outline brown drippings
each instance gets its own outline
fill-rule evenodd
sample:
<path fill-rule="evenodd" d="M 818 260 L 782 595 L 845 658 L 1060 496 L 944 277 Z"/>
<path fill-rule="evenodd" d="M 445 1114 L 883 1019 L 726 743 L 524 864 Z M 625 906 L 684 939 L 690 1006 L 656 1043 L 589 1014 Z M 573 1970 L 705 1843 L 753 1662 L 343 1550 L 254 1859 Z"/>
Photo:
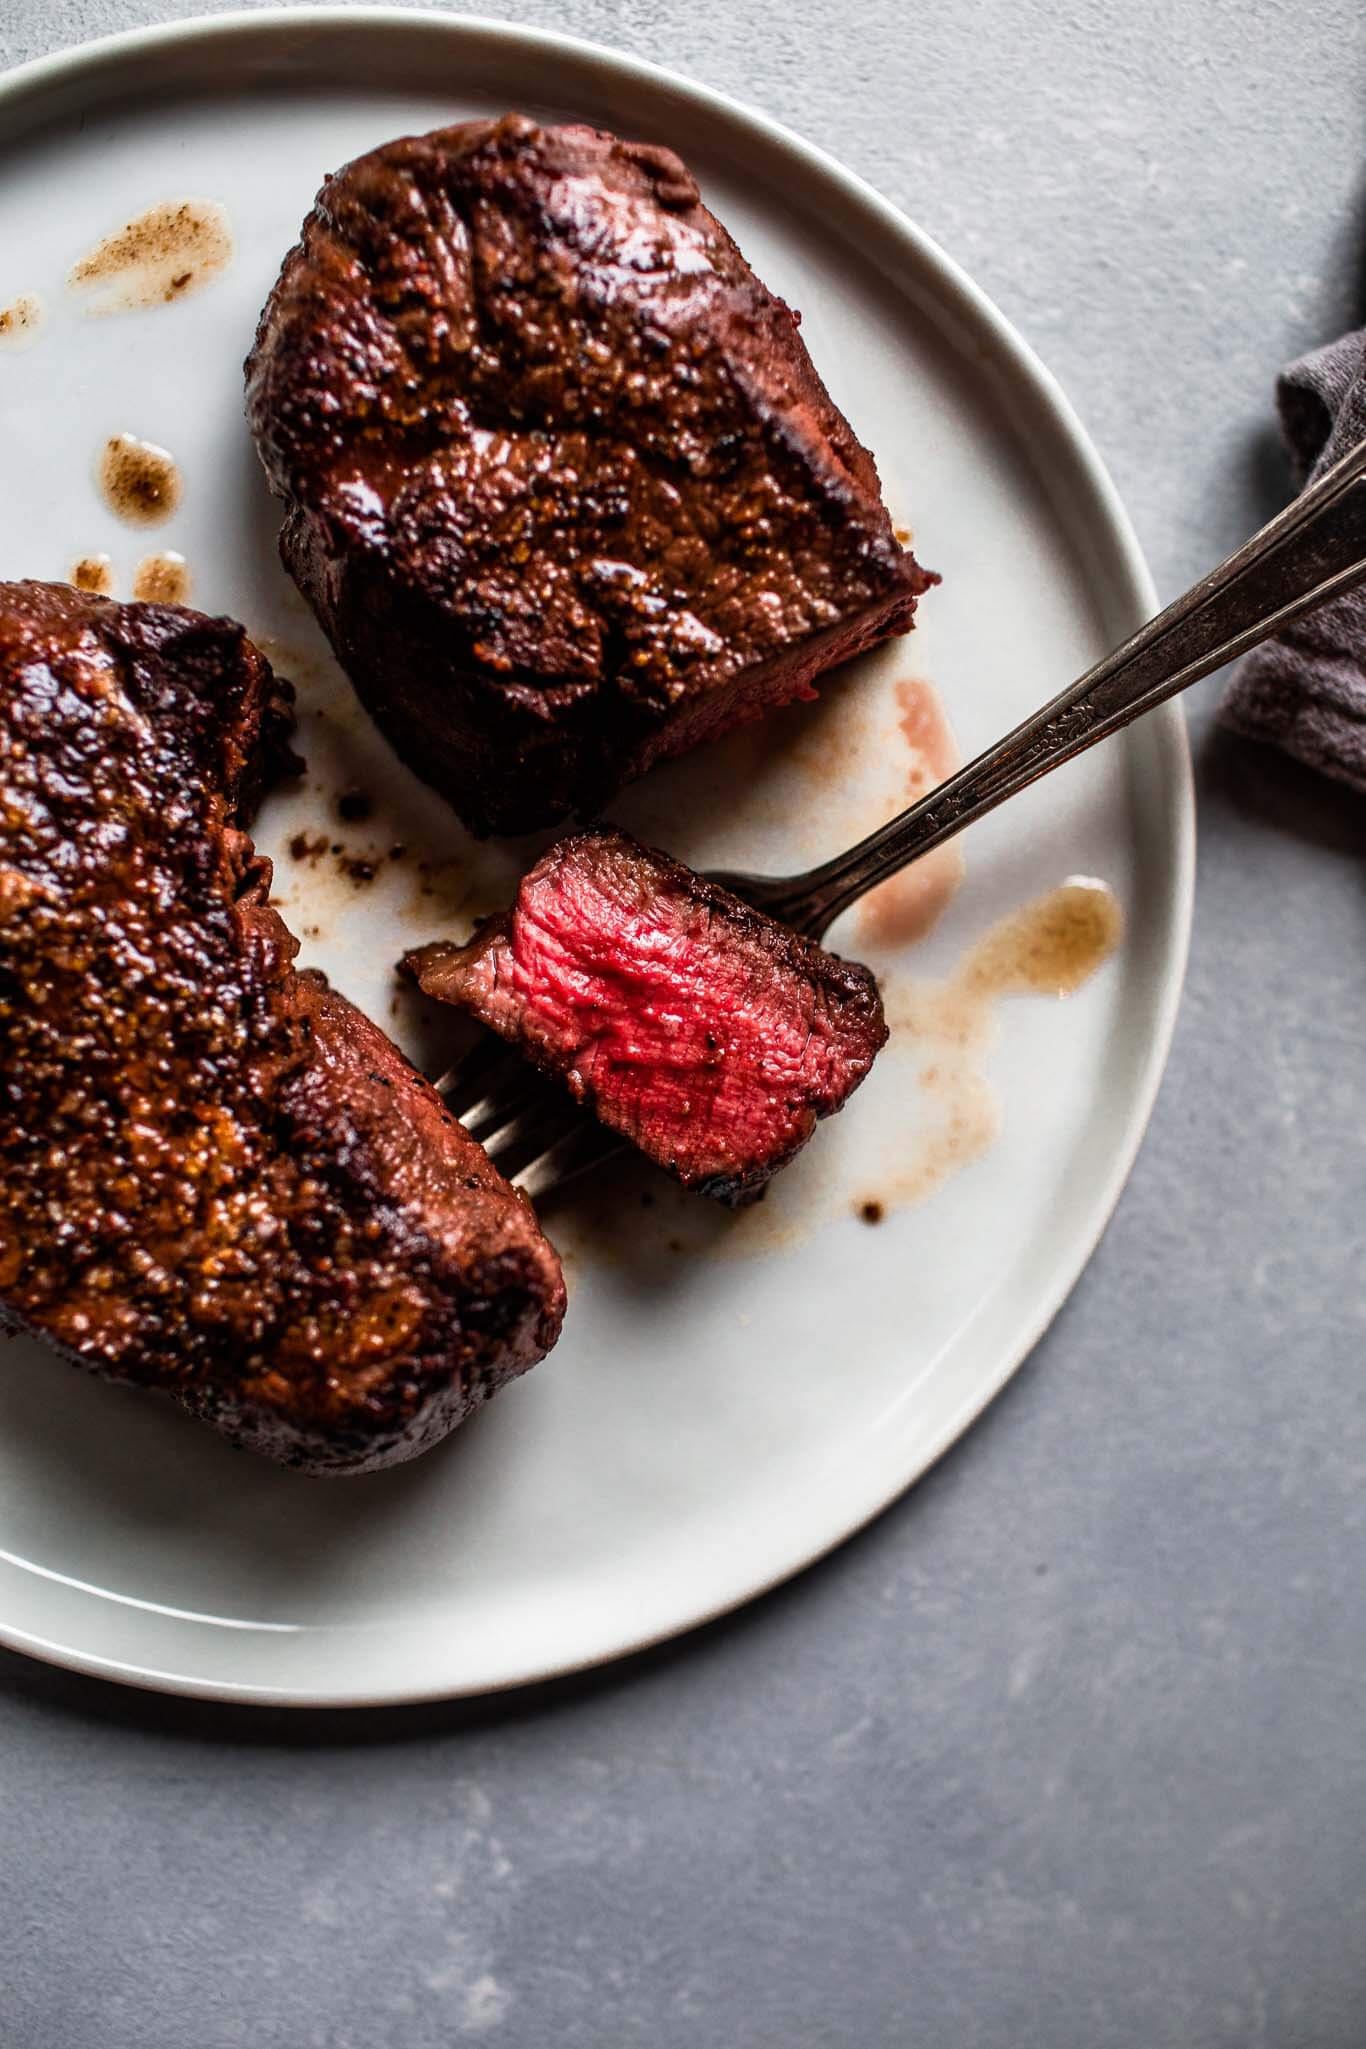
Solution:
<path fill-rule="evenodd" d="M 1114 952 L 1122 937 L 1123 915 L 1115 895 L 1103 882 L 1077 877 L 1006 916 L 984 934 L 952 977 L 942 982 L 910 985 L 887 1006 L 892 1033 L 936 1054 L 916 1075 L 930 1124 L 916 1149 L 898 1169 L 891 1195 L 903 1204 L 921 1201 L 953 1173 L 982 1156 L 996 1135 L 1000 1119 L 995 1097 L 977 1062 L 993 1037 L 996 1003 L 1001 997 L 1028 994 L 1064 996 L 1076 991 Z"/>
<path fill-rule="evenodd" d="M 905 947 L 929 934 L 961 885 L 965 866 L 960 844 L 951 842 L 927 854 L 871 892 L 862 901 L 858 915 L 859 937 L 872 947 Z M 905 786 L 906 800 L 913 804 L 961 766 L 962 756 L 937 689 L 924 679 L 902 679 L 894 690 L 899 711 L 898 728 L 909 752 Z"/>
<path fill-rule="evenodd" d="M 1074 877 L 1054 891 L 1029 902 L 991 927 L 971 950 L 956 973 L 946 981 L 909 985 L 887 1005 L 892 1030 L 939 1042 L 957 1052 L 979 1050 L 990 1038 L 995 1003 L 1001 996 L 1027 994 L 1066 995 L 1079 988 L 1114 951 L 1122 935 L 1122 913 L 1113 892 L 1103 882 Z M 932 1085 L 937 1073 L 926 1069 L 920 1080 Z"/>
<path fill-rule="evenodd" d="M 86 312 L 101 315 L 174 302 L 207 284 L 228 264 L 234 248 L 226 210 L 216 201 L 193 199 L 156 205 L 99 242 L 69 272 L 68 285 L 83 294 Z"/>
<path fill-rule="evenodd" d="M 1116 950 L 1123 933 L 1123 915 L 1115 895 L 1103 882 L 1079 876 L 998 925 L 972 956 L 973 971 L 979 985 L 991 986 L 997 994 L 1029 992 L 1062 996 L 1074 991 Z"/>
<path fill-rule="evenodd" d="M 190 570 L 184 557 L 173 550 L 143 558 L 137 566 L 133 587 L 133 596 L 140 601 L 168 604 L 184 604 L 189 598 L 191 587 Z"/>
<path fill-rule="evenodd" d="M 107 503 L 117 516 L 133 525 L 151 525 L 163 522 L 177 509 L 181 495 L 181 478 L 175 461 L 164 448 L 126 433 L 111 437 L 102 450 L 98 466 L 98 482 Z"/>
<path fill-rule="evenodd" d="M 988 1003 L 1003 995 L 1030 993 L 1061 996 L 1074 992 L 1114 952 L 1122 936 L 1123 918 L 1116 896 L 1102 881 L 1076 876 L 1046 895 L 1030 902 L 994 925 L 972 950 L 955 980 L 962 1001 Z"/>
<path fill-rule="evenodd" d="M 374 882 L 384 861 L 383 852 L 367 849 L 354 853 L 342 843 L 330 841 L 327 834 L 298 830 L 287 840 L 287 850 L 293 861 L 316 869 L 323 857 L 330 855 L 337 875 L 347 880 L 357 889 Z"/>
<path fill-rule="evenodd" d="M 294 834 L 288 844 L 290 856 L 297 862 L 306 860 L 315 865 L 318 859 L 329 850 L 326 835 L 311 837 L 306 833 L 301 831 Z"/>
<path fill-rule="evenodd" d="M 352 787 L 342 791 L 336 798 L 336 814 L 346 823 L 361 822 L 369 818 L 373 811 L 373 801 L 366 791 L 358 787 Z"/>
<path fill-rule="evenodd" d="M 78 589 L 94 595 L 109 596 L 114 592 L 115 584 L 112 560 L 106 553 L 80 557 L 72 565 L 68 580 Z"/>
<path fill-rule="evenodd" d="M 36 292 L 24 292 L 0 310 L 0 346 L 15 350 L 29 347 L 35 339 L 45 319 L 44 303 Z"/>
<path fill-rule="evenodd" d="M 878 1225 L 884 1220 L 885 1210 L 883 1203 L 875 1199 L 867 1199 L 857 1204 L 857 1214 L 862 1222 L 869 1225 Z"/>
<path fill-rule="evenodd" d="M 919 1077 L 926 1123 L 914 1151 L 899 1162 L 888 1186 L 888 1200 L 904 1207 L 922 1202 L 951 1177 L 985 1155 L 1000 1132 L 1000 1109 L 994 1093 L 985 1077 L 966 1061 L 950 1061 L 921 1070 Z"/>

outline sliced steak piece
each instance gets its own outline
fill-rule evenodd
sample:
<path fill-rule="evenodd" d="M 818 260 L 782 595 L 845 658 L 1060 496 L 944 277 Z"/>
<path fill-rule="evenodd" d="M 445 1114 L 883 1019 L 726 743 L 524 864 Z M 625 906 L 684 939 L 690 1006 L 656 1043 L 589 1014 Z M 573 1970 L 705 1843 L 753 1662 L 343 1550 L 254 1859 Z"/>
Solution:
<path fill-rule="evenodd" d="M 403 964 L 425 992 L 468 1011 L 568 1085 L 574 1097 L 689 1187 L 733 1203 L 748 1201 L 806 1144 L 818 1120 L 839 1109 L 862 1080 L 888 1035 L 871 972 L 824 951 L 668 857 L 606 827 L 568 837 L 551 847 L 523 880 L 512 912 L 487 920 L 465 946 L 435 943 L 408 954 Z"/>
<path fill-rule="evenodd" d="M 241 828 L 266 777 L 286 753 L 288 698 L 239 626 L 174 607 L 113 604 L 60 586 L 0 584 L 0 1315 L 103 1374 L 167 1392 L 241 1443 L 315 1472 L 358 1472 L 402 1461 L 429 1446 L 556 1341 L 565 1298 L 559 1266 L 533 1215 L 388 1039 L 319 976 L 294 971 L 295 942 L 268 901 L 272 870 Z"/>
<path fill-rule="evenodd" d="M 874 463 L 824 389 L 788 307 L 760 283 L 673 153 L 580 126 L 545 129 L 512 114 L 394 142 L 356 161 L 327 181 L 265 308 L 247 368 L 248 413 L 269 479 L 286 507 L 280 550 L 366 704 L 407 763 L 442 791 L 475 832 L 519 833 L 593 810 L 649 767 L 773 706 L 810 695 L 818 673 L 911 625 L 917 597 L 933 580 L 895 540 Z"/>

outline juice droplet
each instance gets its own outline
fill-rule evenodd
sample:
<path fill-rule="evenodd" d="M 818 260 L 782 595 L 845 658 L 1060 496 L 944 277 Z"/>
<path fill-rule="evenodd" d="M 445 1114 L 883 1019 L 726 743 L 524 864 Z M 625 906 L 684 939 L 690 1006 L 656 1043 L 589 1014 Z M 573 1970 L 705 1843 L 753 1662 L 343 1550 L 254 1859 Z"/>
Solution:
<path fill-rule="evenodd" d="M 105 554 L 83 556 L 73 563 L 68 580 L 78 589 L 93 595 L 110 596 L 114 589 L 114 573 L 111 558 Z"/>
<path fill-rule="evenodd" d="M 144 557 L 137 566 L 133 587 L 133 596 L 140 601 L 165 604 L 184 604 L 190 595 L 191 579 L 189 567 L 184 556 L 173 550 Z"/>
<path fill-rule="evenodd" d="M 989 999 L 1002 995 L 1028 993 L 1062 996 L 1074 992 L 1115 950 L 1122 936 L 1123 918 L 1116 896 L 1104 883 L 1085 877 L 1075 877 L 998 922 L 971 952 L 958 979 L 965 993 Z"/>
<path fill-rule="evenodd" d="M 100 241 L 73 266 L 68 278 L 69 287 L 81 295 L 85 312 L 101 315 L 171 303 L 208 284 L 229 262 L 234 247 L 227 212 L 216 200 L 191 199 L 157 204 Z"/>
<path fill-rule="evenodd" d="M 935 849 L 872 890 L 859 906 L 858 927 L 861 940 L 871 947 L 903 947 L 924 938 L 937 922 L 963 882 L 965 868 L 961 843 L 954 841 Z M 922 678 L 905 678 L 897 683 L 895 693 L 899 714 L 897 728 L 907 752 L 905 801 L 914 804 L 961 766 L 962 756 L 937 688 Z"/>
<path fill-rule="evenodd" d="M 1123 934 L 1123 914 L 1114 892 L 1102 881 L 1074 876 L 1057 888 L 1006 915 L 981 936 L 949 979 L 903 986 L 887 1007 L 894 1035 L 920 1048 L 924 1057 L 917 1078 L 926 1115 L 918 1147 L 900 1165 L 887 1190 L 890 1200 L 915 1203 L 986 1152 L 997 1134 L 1000 1118 L 995 1096 L 980 1063 L 994 1033 L 997 1001 L 1005 996 L 1032 995 L 1070 996 L 1116 951 Z"/>
<path fill-rule="evenodd" d="M 24 292 L 0 310 L 0 346 L 12 351 L 16 351 L 32 346 L 45 319 L 45 308 L 41 298 L 36 292 Z"/>
<path fill-rule="evenodd" d="M 164 448 L 126 433 L 109 438 L 100 456 L 97 475 L 102 494 L 116 515 L 132 525 L 154 525 L 169 518 L 180 502 L 182 488 L 179 470 L 173 458 Z"/>

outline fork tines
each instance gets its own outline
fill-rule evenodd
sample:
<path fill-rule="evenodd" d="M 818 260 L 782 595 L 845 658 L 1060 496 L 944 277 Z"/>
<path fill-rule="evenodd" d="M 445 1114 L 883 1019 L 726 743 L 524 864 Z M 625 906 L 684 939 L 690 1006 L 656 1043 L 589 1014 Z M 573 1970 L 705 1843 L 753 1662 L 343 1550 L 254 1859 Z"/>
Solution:
<path fill-rule="evenodd" d="M 621 1149 L 621 1141 L 573 1103 L 561 1087 L 543 1077 L 519 1053 L 488 1033 L 434 1085 L 466 1130 L 483 1145 L 500 1172 L 538 1201 Z"/>

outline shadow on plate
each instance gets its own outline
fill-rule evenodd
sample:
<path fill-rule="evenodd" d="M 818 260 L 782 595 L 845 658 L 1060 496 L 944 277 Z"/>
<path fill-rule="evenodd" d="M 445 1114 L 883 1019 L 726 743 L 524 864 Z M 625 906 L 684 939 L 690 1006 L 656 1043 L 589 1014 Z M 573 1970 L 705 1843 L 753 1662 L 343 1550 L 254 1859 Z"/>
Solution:
<path fill-rule="evenodd" d="M 235 1447 L 165 1397 L 102 1381 L 22 1337 L 6 1347 L 2 1416 L 4 1465 L 22 1478 L 23 1518 L 34 1547 L 50 1515 L 52 1541 L 41 1546 L 40 1563 L 80 1579 L 90 1571 L 80 1547 L 64 1541 L 63 1525 L 75 1502 L 88 1508 L 90 1527 L 114 1530 L 145 1558 L 193 1559 L 195 1552 L 211 1551 L 215 1578 L 248 1590 L 244 1612 L 257 1619 L 259 1587 L 279 1587 L 283 1594 L 261 1621 L 287 1621 L 346 1580 L 346 1558 L 380 1549 L 404 1528 L 432 1515 L 458 1514 L 472 1490 L 473 1473 L 457 1474 L 459 1462 L 471 1469 L 494 1454 L 498 1408 L 482 1411 L 425 1456 L 389 1471 L 351 1479 L 328 1479 L 292 1472 Z M 158 1588 L 154 1570 L 137 1594 L 176 1607 L 194 1607 L 177 1575 Z"/>
<path fill-rule="evenodd" d="M 488 1729 L 513 1728 L 612 1703 L 643 1687 L 679 1684 L 679 1668 L 735 1657 L 742 1639 L 754 1637 L 759 1660 L 773 1656 L 776 1630 L 811 1626 L 809 1612 L 822 1597 L 839 1605 L 860 1582 L 862 1547 L 881 1542 L 892 1556 L 903 1556 L 917 1518 L 938 1516 L 959 1486 L 971 1485 L 964 1463 L 991 1454 L 987 1448 L 1034 1376 L 1052 1339 L 1044 1337 L 987 1412 L 915 1485 L 866 1526 L 801 1572 L 710 1621 L 626 1656 L 551 1680 L 476 1696 L 365 1708 L 294 1708 L 189 1699 L 93 1677 L 0 1649 L 0 1691 L 51 1713 L 180 1742 L 242 1745 L 265 1749 L 340 1749 L 459 1740 Z"/>

